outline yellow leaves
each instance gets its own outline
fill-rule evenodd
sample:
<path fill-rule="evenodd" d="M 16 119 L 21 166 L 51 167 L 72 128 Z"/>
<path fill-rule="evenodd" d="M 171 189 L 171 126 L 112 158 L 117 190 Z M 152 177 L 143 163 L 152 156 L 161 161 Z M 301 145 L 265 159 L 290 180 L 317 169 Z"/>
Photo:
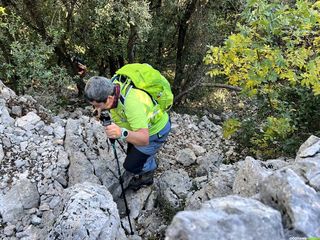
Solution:
<path fill-rule="evenodd" d="M 258 81 L 250 79 L 248 81 L 247 79 L 245 86 L 247 89 L 251 89 L 255 87 L 256 86 Z"/>
<path fill-rule="evenodd" d="M 290 123 L 291 120 L 289 118 L 279 117 L 280 118 L 273 117 L 269 117 L 268 116 L 267 121 L 263 130 L 264 139 L 267 140 L 272 140 L 276 138 L 277 137 L 285 138 L 286 136 L 292 132 L 293 132 L 294 128 Z"/>
<path fill-rule="evenodd" d="M 297 77 L 295 73 L 292 69 L 289 69 L 284 72 L 280 74 L 280 78 L 283 79 L 287 79 L 291 84 L 295 85 L 297 81 Z"/>
<path fill-rule="evenodd" d="M 313 89 L 312 89 L 315 96 L 320 95 L 320 83 L 315 83 L 317 84 L 313 85 Z"/>
<path fill-rule="evenodd" d="M 315 2 L 312 7 L 315 9 L 320 9 L 320 1 L 319 0 Z"/>
<path fill-rule="evenodd" d="M 5 8 L 0 6 L 0 17 L 2 15 L 6 15 L 5 10 Z"/>
<path fill-rule="evenodd" d="M 320 37 L 318 36 L 319 37 L 315 37 L 313 41 L 313 45 L 317 48 L 317 52 L 319 52 L 320 46 Z"/>
<path fill-rule="evenodd" d="M 233 135 L 240 129 L 241 125 L 240 121 L 235 118 L 231 118 L 227 120 L 223 123 L 223 137 L 228 139 Z"/>
<path fill-rule="evenodd" d="M 79 45 L 75 45 L 74 47 L 76 52 L 78 53 L 85 54 L 86 52 L 86 51 L 85 47 Z"/>
<path fill-rule="evenodd" d="M 212 64 L 218 64 L 219 62 L 219 56 L 221 53 L 221 51 L 219 47 L 210 47 L 210 49 L 208 50 L 206 55 L 204 59 L 204 63 L 207 65 Z"/>
<path fill-rule="evenodd" d="M 208 71 L 207 75 L 208 73 L 210 77 L 213 77 L 221 74 L 222 72 L 218 69 L 214 68 L 210 70 L 211 71 Z"/>
<path fill-rule="evenodd" d="M 294 49 L 290 49 L 288 53 L 287 51 L 287 57 L 289 64 L 290 62 L 292 66 L 295 66 L 299 68 L 299 69 L 303 69 L 305 67 L 307 59 L 313 54 L 313 52 L 311 48 L 306 48 L 302 47 L 300 48 Z"/>

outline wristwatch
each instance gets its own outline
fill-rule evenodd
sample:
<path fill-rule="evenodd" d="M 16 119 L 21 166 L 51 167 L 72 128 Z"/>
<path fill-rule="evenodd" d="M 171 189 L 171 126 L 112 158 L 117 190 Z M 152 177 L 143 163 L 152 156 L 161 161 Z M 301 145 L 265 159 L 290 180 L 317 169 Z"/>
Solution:
<path fill-rule="evenodd" d="M 126 139 L 129 133 L 127 129 L 125 128 L 121 128 L 121 135 L 120 139 L 124 140 L 125 139 Z"/>

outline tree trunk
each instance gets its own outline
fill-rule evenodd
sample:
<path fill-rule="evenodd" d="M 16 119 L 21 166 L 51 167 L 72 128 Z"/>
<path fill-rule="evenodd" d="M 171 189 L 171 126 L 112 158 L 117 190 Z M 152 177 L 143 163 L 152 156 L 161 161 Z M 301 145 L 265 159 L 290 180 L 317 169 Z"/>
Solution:
<path fill-rule="evenodd" d="M 130 24 L 130 31 L 127 46 L 127 54 L 129 64 L 134 62 L 134 51 L 135 43 L 137 39 L 138 35 L 137 34 L 137 27 L 132 24 Z"/>
<path fill-rule="evenodd" d="M 184 48 L 186 35 L 187 33 L 189 21 L 196 8 L 196 3 L 197 5 L 198 0 L 189 0 L 184 14 L 178 25 L 178 36 L 177 47 L 176 64 L 175 77 L 174 81 L 173 90 L 174 94 L 177 95 L 183 90 L 185 84 L 183 81 L 183 72 L 184 68 L 183 55 Z"/>
<path fill-rule="evenodd" d="M 117 60 L 115 57 L 111 56 L 108 57 L 109 61 L 110 72 L 111 76 L 113 76 L 117 70 L 118 67 Z"/>

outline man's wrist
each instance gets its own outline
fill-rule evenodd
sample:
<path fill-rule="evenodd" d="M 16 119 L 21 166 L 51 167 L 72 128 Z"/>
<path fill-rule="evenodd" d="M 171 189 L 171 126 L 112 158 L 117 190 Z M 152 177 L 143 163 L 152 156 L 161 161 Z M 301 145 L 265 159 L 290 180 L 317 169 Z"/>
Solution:
<path fill-rule="evenodd" d="M 129 135 L 129 131 L 125 128 L 121 128 L 121 134 L 120 139 L 123 140 L 127 139 L 128 135 Z"/>

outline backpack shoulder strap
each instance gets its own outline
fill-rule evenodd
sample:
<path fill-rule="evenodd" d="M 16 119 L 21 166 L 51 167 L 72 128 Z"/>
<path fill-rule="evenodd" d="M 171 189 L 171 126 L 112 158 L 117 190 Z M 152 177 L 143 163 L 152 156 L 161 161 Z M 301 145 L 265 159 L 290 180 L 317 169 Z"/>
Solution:
<path fill-rule="evenodd" d="M 126 88 L 124 93 L 125 94 L 121 93 L 123 89 L 120 90 L 120 95 L 119 99 L 123 106 L 125 102 L 125 99 L 127 95 L 131 89 L 134 86 L 131 80 L 125 76 L 123 75 L 118 75 L 118 74 L 113 77 L 112 77 L 111 81 L 114 83 L 116 83 L 118 82 L 122 84 L 122 88 Z"/>

